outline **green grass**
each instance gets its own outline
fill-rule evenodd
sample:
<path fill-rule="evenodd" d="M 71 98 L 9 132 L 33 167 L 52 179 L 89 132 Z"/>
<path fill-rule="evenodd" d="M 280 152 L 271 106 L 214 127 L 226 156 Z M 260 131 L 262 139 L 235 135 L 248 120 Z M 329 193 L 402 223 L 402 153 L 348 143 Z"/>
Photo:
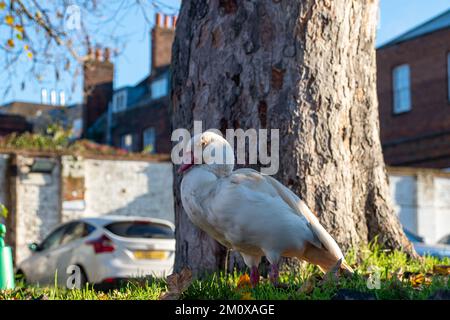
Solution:
<path fill-rule="evenodd" d="M 280 272 L 280 283 L 285 284 L 285 288 L 276 288 L 266 281 L 262 281 L 260 285 L 254 289 L 246 287 L 238 289 L 237 285 L 242 274 L 235 271 L 227 274 L 221 273 L 212 274 L 202 280 L 194 280 L 182 295 L 181 299 L 240 299 L 245 298 L 266 300 L 279 299 L 331 299 L 339 289 L 348 289 L 373 293 L 377 299 L 426 299 L 438 289 L 449 289 L 450 285 L 449 276 L 433 273 L 433 267 L 437 265 L 450 265 L 450 259 L 439 260 L 429 257 L 418 259 L 408 259 L 406 255 L 399 251 L 390 252 L 382 249 L 376 245 L 371 245 L 357 253 L 353 250 L 347 254 L 347 260 L 355 269 L 355 274 L 350 278 L 342 277 L 337 281 L 329 280 L 321 281 L 322 273 L 314 266 L 305 263 L 297 271 Z M 167 290 L 166 281 L 154 279 L 144 279 L 144 281 L 130 282 L 121 288 L 107 292 L 96 291 L 89 287 L 79 290 L 71 290 L 54 287 L 47 287 L 43 288 L 24 285 L 18 282 L 16 290 L 0 291 L 0 299 L 25 299 L 88 300 L 122 300 L 135 299 L 153 300 L 158 299 L 163 292 Z M 367 278 L 379 273 L 380 285 L 379 289 L 370 289 L 367 284 Z M 427 282 L 413 285 L 411 279 L 417 272 L 426 276 Z M 310 290 L 299 290 L 304 284 L 312 279 L 316 279 L 314 285 L 310 285 Z"/>

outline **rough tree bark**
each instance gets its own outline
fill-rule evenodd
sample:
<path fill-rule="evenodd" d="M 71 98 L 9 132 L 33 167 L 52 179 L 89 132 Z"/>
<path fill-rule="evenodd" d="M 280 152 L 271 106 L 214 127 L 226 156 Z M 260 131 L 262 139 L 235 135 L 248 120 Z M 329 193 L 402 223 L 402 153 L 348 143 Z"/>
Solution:
<path fill-rule="evenodd" d="M 280 169 L 276 177 L 306 201 L 319 217 L 321 222 L 344 249 L 366 243 L 379 234 L 379 241 L 390 248 L 401 248 L 413 254 L 412 247 L 404 235 L 392 208 L 380 141 L 376 89 L 376 74 L 374 45 L 378 5 L 377 1 L 323 0 L 261 0 L 255 1 L 233 0 L 183 0 L 178 21 L 172 59 L 173 75 L 172 82 L 173 128 L 192 128 L 193 120 L 203 120 L 203 128 L 269 128 L 280 128 Z M 180 176 L 175 174 L 174 182 L 177 234 L 176 271 L 186 264 L 196 272 L 214 270 L 224 266 L 225 249 L 193 226 L 183 211 L 179 197 Z"/>

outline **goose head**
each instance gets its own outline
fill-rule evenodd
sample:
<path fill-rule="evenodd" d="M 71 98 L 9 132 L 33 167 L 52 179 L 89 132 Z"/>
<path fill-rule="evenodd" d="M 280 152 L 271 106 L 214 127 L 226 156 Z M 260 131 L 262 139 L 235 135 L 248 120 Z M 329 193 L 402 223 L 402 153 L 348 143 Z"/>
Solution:
<path fill-rule="evenodd" d="M 187 150 L 183 155 L 182 163 L 177 173 L 183 173 L 188 171 L 194 167 L 200 167 L 213 173 L 219 177 L 227 176 L 233 171 L 234 165 L 234 151 L 230 144 L 220 135 L 212 131 L 206 131 L 191 138 L 188 144 Z"/>

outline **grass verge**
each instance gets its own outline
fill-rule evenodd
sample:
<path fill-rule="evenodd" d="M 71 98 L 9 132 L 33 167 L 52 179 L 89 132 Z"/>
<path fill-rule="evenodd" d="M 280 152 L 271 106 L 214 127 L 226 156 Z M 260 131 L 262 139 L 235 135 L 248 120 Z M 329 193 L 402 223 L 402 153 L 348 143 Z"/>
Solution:
<path fill-rule="evenodd" d="M 402 251 L 392 251 L 384 250 L 377 245 L 371 245 L 362 249 L 358 253 L 354 250 L 347 253 L 347 260 L 355 269 L 354 277 L 341 277 L 337 280 L 332 278 L 324 278 L 320 271 L 313 265 L 305 264 L 298 269 L 280 273 L 280 281 L 284 288 L 276 288 L 269 283 L 263 280 L 259 286 L 253 289 L 248 286 L 248 278 L 241 273 L 236 271 L 227 274 L 221 273 L 214 273 L 201 280 L 195 280 L 189 283 L 186 289 L 180 295 L 180 299 L 246 299 L 250 300 L 305 299 L 321 299 L 325 300 L 332 299 L 338 293 L 343 290 L 362 293 L 376 299 L 427 299 L 437 291 L 450 290 L 449 271 L 450 259 L 439 260 L 431 257 L 424 257 L 420 259 L 409 259 Z M 46 287 L 28 286 L 18 283 L 16 289 L 0 291 L 0 300 L 5 299 L 97 300 L 158 300 L 167 289 L 167 282 L 162 279 L 149 279 L 130 282 L 118 289 L 107 292 L 98 291 L 88 286 L 80 290 L 72 290 L 54 287 Z"/>

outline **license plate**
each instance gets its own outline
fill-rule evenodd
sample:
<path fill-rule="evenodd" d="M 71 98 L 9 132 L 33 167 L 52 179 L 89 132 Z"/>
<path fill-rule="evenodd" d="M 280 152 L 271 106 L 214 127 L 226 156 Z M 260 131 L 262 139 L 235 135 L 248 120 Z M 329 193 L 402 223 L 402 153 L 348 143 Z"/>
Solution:
<path fill-rule="evenodd" d="M 166 259 L 167 253 L 164 251 L 134 251 L 134 257 L 137 259 L 145 259 L 162 260 Z"/>

